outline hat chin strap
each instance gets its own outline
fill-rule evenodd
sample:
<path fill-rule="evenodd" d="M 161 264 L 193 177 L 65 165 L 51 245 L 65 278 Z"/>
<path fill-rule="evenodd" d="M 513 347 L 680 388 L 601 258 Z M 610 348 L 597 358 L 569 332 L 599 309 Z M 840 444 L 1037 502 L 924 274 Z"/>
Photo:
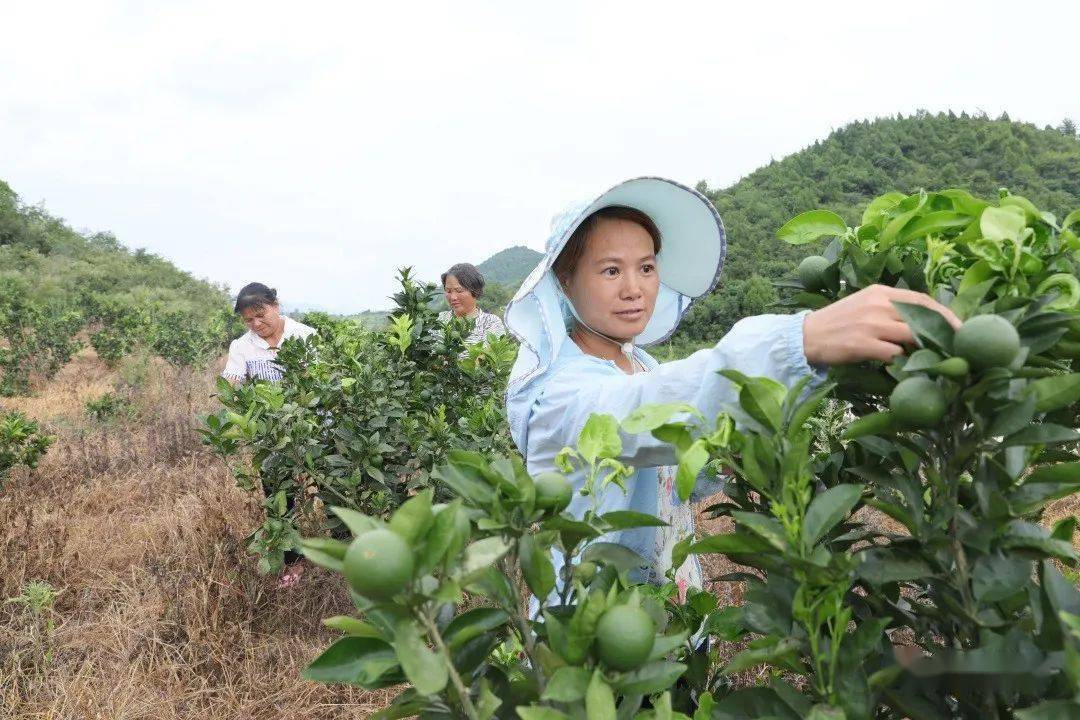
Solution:
<path fill-rule="evenodd" d="M 619 347 L 621 353 L 628 359 L 630 365 L 631 375 L 636 372 L 633 356 L 634 349 L 634 345 L 633 341 L 621 342 L 594 329 L 583 320 L 577 311 L 573 303 L 565 293 L 559 283 L 559 290 L 566 302 L 573 316 L 578 323 L 590 333 Z"/>

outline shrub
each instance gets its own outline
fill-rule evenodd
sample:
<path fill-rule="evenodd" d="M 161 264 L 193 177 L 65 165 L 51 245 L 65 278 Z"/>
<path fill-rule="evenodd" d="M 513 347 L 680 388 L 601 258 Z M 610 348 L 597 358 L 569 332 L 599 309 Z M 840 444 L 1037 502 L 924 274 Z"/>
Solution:
<path fill-rule="evenodd" d="M 233 458 L 236 475 L 242 487 L 261 485 L 267 499 L 267 523 L 252 537 L 252 549 L 262 556 L 262 570 L 279 568 L 285 551 L 296 547 L 298 519 L 315 515 L 323 503 L 380 514 L 393 510 L 409 495 L 430 485 L 430 473 L 452 447 L 507 453 L 511 448 L 502 402 L 502 389 L 516 351 L 510 341 L 500 337 L 466 349 L 467 324 L 458 321 L 442 326 L 430 306 L 436 286 L 416 283 L 407 269 L 400 275 L 401 291 L 394 296 L 397 307 L 388 326 L 372 331 L 355 322 L 314 317 L 318 334 L 306 340 L 286 340 L 276 360 L 285 373 L 281 384 L 251 383 L 234 388 L 222 380 L 218 390 L 224 409 L 206 419 L 203 433 L 208 444 L 224 458 Z M 335 517 L 321 521 L 331 532 L 344 532 L 344 527 Z"/>
<path fill-rule="evenodd" d="M 356 536 L 383 526 L 402 535 L 412 553 L 412 581 L 389 601 L 351 594 L 362 619 L 339 617 L 326 622 L 346 634 L 305 671 L 311 679 L 373 687 L 411 683 L 380 717 L 659 718 L 1058 718 L 1080 713 L 1080 593 L 1060 570 L 1077 568 L 1076 517 L 1041 523 L 1047 504 L 1080 488 L 1077 417 L 1080 406 L 1080 374 L 1071 370 L 1080 328 L 1071 289 L 1080 242 L 1071 229 L 1080 213 L 1060 222 L 1011 195 L 989 204 L 960 191 L 879 198 L 865 211 L 863 225 L 851 229 L 823 210 L 801 215 L 780 231 L 796 243 L 834 235 L 818 292 L 791 280 L 792 304 L 819 307 L 874 283 L 926 288 L 962 317 L 998 317 L 1016 329 L 1021 349 L 1011 363 L 974 363 L 957 355 L 952 326 L 922 305 L 898 305 L 920 346 L 893 362 L 835 369 L 829 382 L 814 389 L 724 372 L 738 390 L 738 403 L 713 420 L 680 403 L 639 408 L 621 423 L 623 433 L 650 432 L 676 447 L 678 492 L 686 499 L 700 473 L 729 468 L 721 480 L 726 499 L 708 511 L 734 520 L 732 533 L 681 540 L 673 555 L 673 568 L 690 554 L 721 553 L 747 570 L 724 578 L 745 582 L 744 605 L 721 609 L 707 593 L 692 593 L 681 604 L 669 588 L 638 587 L 626 574 L 643 560 L 599 537 L 610 529 L 659 522 L 632 512 L 575 518 L 536 508 L 536 484 L 518 460 L 454 450 L 435 477 L 453 491 L 442 504 L 426 489 L 384 520 L 343 508 L 334 511 Z M 611 668 L 597 651 L 596 627 L 606 612 L 621 603 L 640 606 L 659 629 L 645 665 L 634 669 Z M 594 415 L 583 430 L 576 450 L 562 455 L 586 469 L 587 484 L 618 482 L 628 470 L 614 461 L 621 443 L 615 419 Z M 888 401 L 898 383 L 914 378 L 937 387 L 945 408 L 919 414 L 918 426 L 896 422 Z M 740 641 L 742 649 L 717 669 L 688 640 L 702 634 Z M 349 545 L 332 539 L 311 539 L 303 547 L 313 561 L 339 571 Z M 519 572 L 540 604 L 543 623 L 527 616 L 513 580 Z M 768 683 L 736 689 L 726 680 L 759 665 L 768 669 Z M 483 596 L 488 606 L 461 611 L 465 594 Z M 565 551 L 565 567 L 552 566 L 551 548 Z M 505 660 L 519 647 L 527 662 Z"/>
<path fill-rule="evenodd" d="M 41 433 L 38 424 L 26 418 L 23 414 L 15 412 L 0 413 L 0 487 L 1 489 L 12 468 L 19 465 L 24 465 L 30 468 L 35 468 L 39 460 L 55 439 L 51 436 Z"/>

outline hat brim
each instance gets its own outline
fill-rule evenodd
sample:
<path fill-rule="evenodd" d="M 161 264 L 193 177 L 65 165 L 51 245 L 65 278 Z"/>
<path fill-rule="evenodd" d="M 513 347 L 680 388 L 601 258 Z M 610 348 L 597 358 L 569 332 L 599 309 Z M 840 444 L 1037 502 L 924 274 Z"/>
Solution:
<path fill-rule="evenodd" d="M 559 217 L 547 242 L 545 257 L 522 284 L 513 300 L 523 299 L 537 287 L 580 224 L 597 210 L 612 206 L 625 206 L 640 210 L 651 218 L 660 231 L 662 243 L 658 264 L 661 287 L 650 323 L 635 341 L 642 346 L 664 341 L 673 333 L 682 317 L 695 300 L 709 293 L 719 281 L 726 252 L 726 235 L 721 218 L 709 200 L 697 191 L 670 180 L 656 177 L 640 177 L 620 183 L 578 210 Z"/>

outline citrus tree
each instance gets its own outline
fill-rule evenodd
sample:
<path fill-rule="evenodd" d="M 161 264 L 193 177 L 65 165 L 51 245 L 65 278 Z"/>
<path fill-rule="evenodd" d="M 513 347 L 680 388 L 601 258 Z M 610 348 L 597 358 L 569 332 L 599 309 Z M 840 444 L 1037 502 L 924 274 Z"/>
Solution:
<path fill-rule="evenodd" d="M 338 518 L 319 513 L 326 504 L 383 515 L 395 509 L 409 494 L 430 485 L 430 472 L 453 447 L 507 453 L 511 448 L 501 394 L 516 351 L 510 340 L 494 338 L 470 348 L 463 343 L 469 329 L 464 321 L 442 325 L 431 308 L 436 286 L 415 281 L 407 269 L 400 274 L 401 290 L 393 297 L 397 306 L 386 328 L 368 329 L 358 323 L 321 316 L 308 317 L 319 332 L 307 340 L 286 340 L 276 360 L 284 372 L 282 383 L 255 382 L 233 387 L 222 380 L 218 388 L 223 410 L 205 419 L 204 438 L 215 451 L 232 463 L 241 487 L 261 487 L 266 496 L 267 522 L 253 535 L 251 548 L 260 555 L 263 571 L 279 568 L 285 551 L 297 547 L 299 518 L 313 519 L 336 534 L 346 530 Z"/>
<path fill-rule="evenodd" d="M 343 573 L 359 615 L 328 618 L 325 624 L 345 634 L 303 672 L 312 680 L 376 689 L 408 682 L 408 686 L 377 717 L 543 718 L 686 717 L 678 708 L 699 707 L 697 718 L 711 717 L 713 675 L 703 642 L 712 622 L 725 622 L 712 595 L 693 590 L 683 603 L 674 582 L 658 587 L 635 584 L 633 577 L 643 560 L 626 548 L 597 539 L 614 530 L 663 524 L 653 516 L 627 511 L 600 513 L 591 510 L 578 520 L 564 512 L 572 497 L 570 481 L 560 473 L 529 476 L 519 456 L 498 456 L 454 449 L 435 475 L 438 485 L 453 492 L 450 502 L 436 503 L 437 491 L 429 487 L 407 501 L 386 520 L 344 508 L 333 509 L 353 535 L 351 541 L 310 537 L 303 542 L 303 553 L 314 562 Z M 631 470 L 615 460 L 622 446 L 615 418 L 597 415 L 589 419 L 567 461 L 584 469 L 593 499 L 610 483 L 621 484 Z M 551 551 L 558 550 L 565 560 L 556 568 Z"/>
<path fill-rule="evenodd" d="M 22 465 L 33 469 L 55 439 L 41 432 L 39 425 L 22 414 L 17 412 L 0 413 L 0 489 L 13 467 Z"/>
<path fill-rule="evenodd" d="M 306 669 L 310 679 L 372 687 L 410 683 L 381 717 L 656 718 L 1072 718 L 1080 711 L 1080 595 L 1076 587 L 1075 516 L 1048 522 L 1046 508 L 1080 488 L 1077 423 L 1080 375 L 1071 368 L 1080 332 L 1076 278 L 1076 213 L 1061 221 L 1006 193 L 992 204 L 958 191 L 877 198 L 854 229 L 824 210 L 801 215 L 783 227 L 781 236 L 797 244 L 833 237 L 824 254 L 787 283 L 797 307 L 822 307 L 862 288 L 883 284 L 927 290 L 965 321 L 957 330 L 923 306 L 899 306 L 919 345 L 894 361 L 834 370 L 828 383 L 789 387 L 728 371 L 739 401 L 715 419 L 679 404 L 641 407 L 624 420 L 594 415 L 562 461 L 585 470 L 587 490 L 622 481 L 629 470 L 617 462 L 622 434 L 649 432 L 674 446 L 679 462 L 676 487 L 685 499 L 702 472 L 717 474 L 725 498 L 706 512 L 733 519 L 732 532 L 684 540 L 674 549 L 674 567 L 690 554 L 724 554 L 742 569 L 722 579 L 744 583 L 744 604 L 721 609 L 708 593 L 691 593 L 681 602 L 673 584 L 647 588 L 632 581 L 642 560 L 602 539 L 613 529 L 661 522 L 635 513 L 587 514 L 578 520 L 560 512 L 568 492 L 563 475 L 529 477 L 518 460 L 454 451 L 435 477 L 452 492 L 443 503 L 424 490 L 386 520 L 345 510 L 336 511 L 355 536 L 350 543 L 321 538 L 304 543 L 308 558 L 344 573 L 359 616 L 326 621 L 346 634 Z M 738 651 L 722 659 L 702 650 L 702 638 L 736 641 Z M 754 667 L 758 682 L 734 681 Z M 518 576 L 535 600 L 528 608 Z M 556 568 L 551 550 L 567 559 Z"/>

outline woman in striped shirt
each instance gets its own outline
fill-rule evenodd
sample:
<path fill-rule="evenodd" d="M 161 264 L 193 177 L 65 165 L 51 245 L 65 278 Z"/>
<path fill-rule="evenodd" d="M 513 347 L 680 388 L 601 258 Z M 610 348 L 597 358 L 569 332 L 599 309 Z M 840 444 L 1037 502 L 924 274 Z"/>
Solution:
<path fill-rule="evenodd" d="M 477 306 L 477 301 L 483 294 L 485 282 L 483 277 L 476 267 L 468 263 L 460 263 L 454 265 L 441 276 L 444 293 L 450 309 L 439 314 L 439 320 L 445 324 L 453 318 L 474 320 L 473 326 L 466 339 L 466 343 L 470 345 L 482 342 L 489 334 L 499 336 L 505 335 L 505 329 L 501 319 L 496 314 L 483 311 Z"/>
<path fill-rule="evenodd" d="M 282 376 L 281 368 L 274 362 L 282 342 L 290 338 L 305 338 L 314 333 L 315 329 L 280 314 L 276 290 L 258 282 L 248 284 L 239 292 L 234 309 L 248 328 L 248 332 L 230 343 L 228 360 L 222 376 L 234 384 L 250 380 L 280 381 Z"/>

